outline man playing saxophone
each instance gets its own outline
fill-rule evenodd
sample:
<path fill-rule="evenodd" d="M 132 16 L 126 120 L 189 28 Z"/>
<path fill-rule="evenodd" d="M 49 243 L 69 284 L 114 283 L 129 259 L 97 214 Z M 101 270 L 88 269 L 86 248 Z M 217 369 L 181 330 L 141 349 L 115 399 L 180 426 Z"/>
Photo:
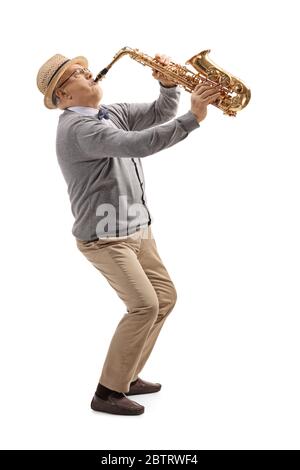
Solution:
<path fill-rule="evenodd" d="M 62 109 L 57 127 L 56 148 L 58 162 L 67 185 L 74 221 L 72 231 L 78 248 L 88 261 L 101 273 L 123 302 L 127 309 L 120 321 L 111 340 L 96 391 L 91 403 L 92 410 L 122 415 L 138 415 L 144 412 L 144 406 L 127 397 L 133 395 L 158 392 L 162 384 L 145 381 L 139 375 L 150 355 L 164 322 L 174 307 L 177 296 L 176 289 L 158 252 L 152 229 L 152 218 L 147 204 L 142 159 L 174 145 L 187 137 L 189 133 L 199 128 L 207 113 L 207 106 L 221 97 L 217 85 L 198 84 L 191 95 L 191 107 L 187 112 L 176 118 L 180 94 L 179 86 L 165 77 L 161 72 L 153 71 L 153 76 L 159 83 L 159 96 L 153 103 L 128 103 L 100 104 L 103 96 L 103 89 L 93 80 L 86 58 L 81 56 L 72 59 L 56 54 L 43 64 L 37 75 L 37 86 L 44 96 L 44 103 L 47 109 Z M 171 58 L 157 53 L 156 60 L 166 66 Z"/>

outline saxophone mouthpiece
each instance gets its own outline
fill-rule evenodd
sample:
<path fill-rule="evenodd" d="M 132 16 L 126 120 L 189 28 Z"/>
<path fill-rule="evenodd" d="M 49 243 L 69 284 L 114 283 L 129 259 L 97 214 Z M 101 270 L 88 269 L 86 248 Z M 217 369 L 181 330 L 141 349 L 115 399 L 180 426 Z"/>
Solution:
<path fill-rule="evenodd" d="M 99 82 L 97 81 L 102 80 L 102 78 L 104 78 L 108 71 L 108 68 L 105 68 L 101 70 L 97 75 L 94 80 L 94 82 Z"/>

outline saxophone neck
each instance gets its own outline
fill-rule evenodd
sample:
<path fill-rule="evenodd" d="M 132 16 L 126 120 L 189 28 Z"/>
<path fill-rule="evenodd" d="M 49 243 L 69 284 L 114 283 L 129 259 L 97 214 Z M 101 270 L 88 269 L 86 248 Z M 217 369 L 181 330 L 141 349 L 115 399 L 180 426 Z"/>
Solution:
<path fill-rule="evenodd" d="M 125 55 L 130 54 L 128 55 L 134 56 L 135 53 L 136 55 L 137 50 L 135 50 L 126 46 L 125 46 L 117 52 L 113 58 L 113 60 L 103 69 L 98 73 L 94 80 L 94 82 L 98 82 L 98 81 L 103 79 L 106 75 L 109 70 L 115 62 Z"/>

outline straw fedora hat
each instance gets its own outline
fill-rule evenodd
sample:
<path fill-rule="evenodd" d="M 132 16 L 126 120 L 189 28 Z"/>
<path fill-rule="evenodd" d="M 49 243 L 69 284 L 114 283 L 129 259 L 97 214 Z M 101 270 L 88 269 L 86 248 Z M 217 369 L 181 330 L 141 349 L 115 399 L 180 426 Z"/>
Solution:
<path fill-rule="evenodd" d="M 88 61 L 84 56 L 80 56 L 70 59 L 60 54 L 56 54 L 43 64 L 39 70 L 37 76 L 37 84 L 38 88 L 44 96 L 44 102 L 45 106 L 49 109 L 54 109 L 58 107 L 53 103 L 52 98 L 53 92 L 59 80 L 65 71 L 70 65 L 75 64 L 79 64 L 84 67 L 88 68 Z"/>

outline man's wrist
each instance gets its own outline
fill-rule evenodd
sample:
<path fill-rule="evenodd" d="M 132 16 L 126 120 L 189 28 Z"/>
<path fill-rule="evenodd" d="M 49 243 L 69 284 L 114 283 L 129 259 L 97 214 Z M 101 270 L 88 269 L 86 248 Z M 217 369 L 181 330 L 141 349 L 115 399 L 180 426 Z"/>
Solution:
<path fill-rule="evenodd" d="M 169 86 L 163 85 L 159 80 L 160 85 L 165 88 L 173 88 L 177 87 L 177 84 Z"/>
<path fill-rule="evenodd" d="M 190 109 L 190 113 L 194 116 L 198 123 L 198 125 L 201 121 L 201 119 L 199 119 L 197 115 L 191 110 Z"/>
<path fill-rule="evenodd" d="M 192 112 L 190 109 L 188 112 L 176 118 L 181 124 L 188 133 L 200 127 L 200 123 L 198 121 L 196 117 Z"/>

